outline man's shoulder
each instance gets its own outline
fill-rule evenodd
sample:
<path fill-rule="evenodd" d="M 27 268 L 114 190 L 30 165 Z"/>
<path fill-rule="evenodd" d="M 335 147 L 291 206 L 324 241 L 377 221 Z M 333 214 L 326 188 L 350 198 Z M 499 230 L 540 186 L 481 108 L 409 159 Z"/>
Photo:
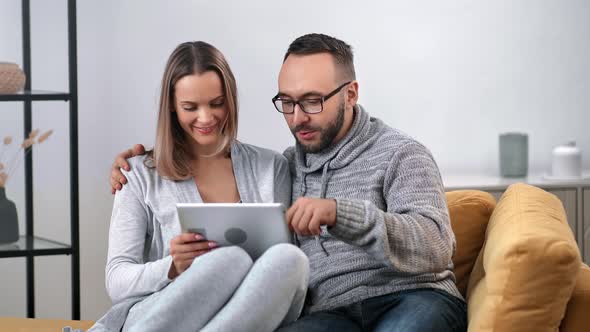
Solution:
<path fill-rule="evenodd" d="M 389 126 L 379 119 L 375 118 L 371 120 L 381 122 L 379 130 L 377 134 L 377 140 L 381 146 L 387 146 L 392 155 L 400 151 L 425 151 L 429 153 L 429 151 L 424 144 L 423 144 L 415 138 L 399 129 Z"/>

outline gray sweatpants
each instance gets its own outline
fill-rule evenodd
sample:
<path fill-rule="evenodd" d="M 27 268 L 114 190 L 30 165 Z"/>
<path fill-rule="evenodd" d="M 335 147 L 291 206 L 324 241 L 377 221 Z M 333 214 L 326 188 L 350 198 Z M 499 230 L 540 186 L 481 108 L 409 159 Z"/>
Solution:
<path fill-rule="evenodd" d="M 254 264 L 248 254 L 240 247 L 226 247 L 217 249 L 196 259 L 191 266 L 164 289 L 151 295 L 131 308 L 122 331 L 273 331 L 278 327 L 297 319 L 302 309 L 308 285 L 309 271 L 308 259 L 300 249 L 290 244 L 279 244 L 268 249 Z"/>

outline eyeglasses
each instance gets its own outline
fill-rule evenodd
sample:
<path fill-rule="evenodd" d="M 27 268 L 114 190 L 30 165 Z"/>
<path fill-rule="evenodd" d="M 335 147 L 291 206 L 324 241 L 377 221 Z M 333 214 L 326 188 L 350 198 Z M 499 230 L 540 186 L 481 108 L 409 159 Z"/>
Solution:
<path fill-rule="evenodd" d="M 293 100 L 281 97 L 277 95 L 272 100 L 273 104 L 278 112 L 285 114 L 293 114 L 295 111 L 295 105 L 299 105 L 300 109 L 305 113 L 310 114 L 315 114 L 319 113 L 323 111 L 323 106 L 324 102 L 330 98 L 338 93 L 343 88 L 347 85 L 353 81 L 349 81 L 341 85 L 337 88 L 328 94 L 324 96 L 316 98 L 308 98 L 300 100 Z"/>

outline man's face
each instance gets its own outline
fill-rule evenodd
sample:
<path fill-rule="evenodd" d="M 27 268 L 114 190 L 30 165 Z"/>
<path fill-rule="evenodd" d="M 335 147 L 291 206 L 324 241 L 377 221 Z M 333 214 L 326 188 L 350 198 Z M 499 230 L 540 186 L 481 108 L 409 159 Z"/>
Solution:
<path fill-rule="evenodd" d="M 305 99 L 315 99 L 325 96 L 344 83 L 337 81 L 336 67 L 331 54 L 326 53 L 309 55 L 289 55 L 283 64 L 279 76 L 279 96 L 283 99 L 295 101 L 301 101 Z M 295 105 L 295 112 L 291 114 L 284 114 L 285 119 L 294 136 L 305 152 L 310 153 L 318 152 L 330 146 L 337 139 L 341 138 L 345 119 L 345 104 L 344 93 L 346 93 L 346 86 L 340 91 L 323 103 L 323 112 L 315 114 L 308 114 L 302 111 L 299 105 Z"/>

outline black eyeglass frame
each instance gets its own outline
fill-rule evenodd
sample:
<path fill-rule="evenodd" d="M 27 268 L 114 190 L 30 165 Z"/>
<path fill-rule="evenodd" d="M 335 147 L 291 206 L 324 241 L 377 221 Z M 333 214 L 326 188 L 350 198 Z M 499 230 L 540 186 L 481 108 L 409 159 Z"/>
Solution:
<path fill-rule="evenodd" d="M 352 81 L 348 81 L 335 89 L 326 95 L 318 98 L 307 98 L 300 100 L 293 100 L 283 99 L 278 95 L 272 98 L 272 102 L 275 108 L 279 113 L 286 114 L 293 114 L 295 111 L 295 106 L 298 105 L 303 112 L 307 114 L 317 114 L 322 112 L 324 103 L 330 98 L 335 95 L 343 89 L 348 84 L 352 83 Z M 306 101 L 320 102 L 320 110 L 316 112 L 310 112 L 306 111 L 304 106 L 301 103 Z M 286 112 L 281 109 L 283 108 L 278 106 L 276 101 L 287 101 L 292 103 L 292 108 L 290 112 Z"/>

